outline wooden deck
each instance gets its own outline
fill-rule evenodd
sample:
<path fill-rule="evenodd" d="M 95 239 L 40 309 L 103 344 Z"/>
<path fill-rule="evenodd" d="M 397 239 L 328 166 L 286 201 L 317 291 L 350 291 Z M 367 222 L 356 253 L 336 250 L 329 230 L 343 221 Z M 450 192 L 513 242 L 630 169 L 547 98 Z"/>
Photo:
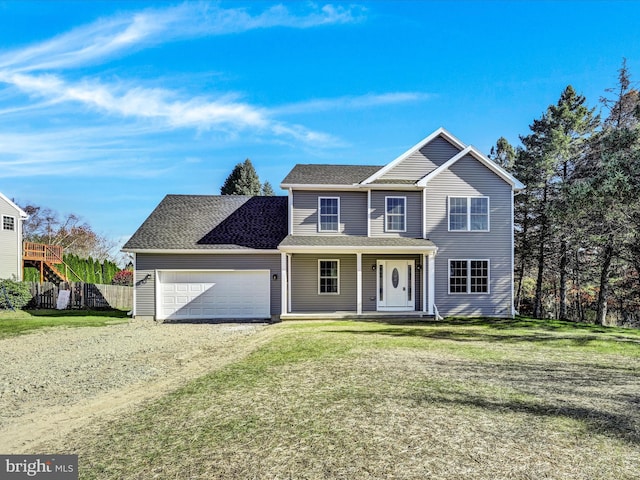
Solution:
<path fill-rule="evenodd" d="M 28 267 L 34 267 L 38 269 L 40 273 L 40 282 L 49 281 L 56 283 L 67 280 L 67 276 L 58 269 L 55 265 L 64 265 L 63 254 L 63 247 L 56 245 L 41 244 L 30 242 L 24 242 L 23 247 L 23 268 Z"/>

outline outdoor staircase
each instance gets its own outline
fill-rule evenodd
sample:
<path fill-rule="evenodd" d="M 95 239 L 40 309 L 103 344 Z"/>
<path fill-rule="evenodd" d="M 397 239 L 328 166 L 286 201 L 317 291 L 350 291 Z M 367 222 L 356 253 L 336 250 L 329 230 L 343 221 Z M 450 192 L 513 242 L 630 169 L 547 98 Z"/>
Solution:
<path fill-rule="evenodd" d="M 62 282 L 68 281 L 67 274 L 61 272 L 58 266 L 63 265 L 67 271 L 68 268 L 63 259 L 63 249 L 61 246 L 40 244 L 29 242 L 24 242 L 23 251 L 23 267 L 35 267 L 40 273 L 40 282 L 50 282 L 58 285 Z"/>

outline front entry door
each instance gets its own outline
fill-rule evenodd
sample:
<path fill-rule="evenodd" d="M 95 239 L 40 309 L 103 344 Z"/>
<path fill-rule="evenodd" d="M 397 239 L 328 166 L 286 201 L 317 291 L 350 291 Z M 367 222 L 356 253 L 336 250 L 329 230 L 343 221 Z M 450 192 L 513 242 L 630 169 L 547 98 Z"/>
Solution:
<path fill-rule="evenodd" d="M 383 311 L 401 311 L 414 310 L 415 306 L 415 269 L 413 260 L 380 260 L 377 267 L 378 271 L 378 310 Z"/>

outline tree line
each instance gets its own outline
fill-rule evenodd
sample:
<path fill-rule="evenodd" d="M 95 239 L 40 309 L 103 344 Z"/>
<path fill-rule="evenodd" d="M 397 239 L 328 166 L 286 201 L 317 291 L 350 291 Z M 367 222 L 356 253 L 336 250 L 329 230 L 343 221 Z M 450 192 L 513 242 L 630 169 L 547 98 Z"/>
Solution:
<path fill-rule="evenodd" d="M 618 73 L 618 83 L 614 88 L 608 89 L 600 100 L 602 116 L 571 86 L 566 87 L 555 104 L 549 105 L 545 112 L 529 126 L 530 132 L 519 137 L 521 145 L 514 147 L 502 136 L 491 150 L 490 157 L 509 171 L 527 187 L 515 196 L 514 214 L 515 230 L 515 302 L 518 312 L 540 318 L 553 318 L 609 324 L 637 323 L 640 317 L 640 99 L 637 89 L 633 87 L 625 59 Z"/>

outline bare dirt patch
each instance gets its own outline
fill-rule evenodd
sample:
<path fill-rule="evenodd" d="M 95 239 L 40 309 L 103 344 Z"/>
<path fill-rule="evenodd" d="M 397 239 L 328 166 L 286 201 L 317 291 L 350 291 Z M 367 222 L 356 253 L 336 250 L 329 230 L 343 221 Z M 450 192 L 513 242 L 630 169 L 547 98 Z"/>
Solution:
<path fill-rule="evenodd" d="M 266 340 L 266 324 L 157 324 L 153 322 L 132 321 L 132 323 L 93 328 L 65 328 L 45 329 L 26 335 L 0 340 L 0 453 L 34 453 L 33 448 L 40 443 L 63 438 L 73 430 L 98 421 L 120 416 L 149 400 L 157 398 L 214 369 L 219 368 L 248 354 Z"/>

